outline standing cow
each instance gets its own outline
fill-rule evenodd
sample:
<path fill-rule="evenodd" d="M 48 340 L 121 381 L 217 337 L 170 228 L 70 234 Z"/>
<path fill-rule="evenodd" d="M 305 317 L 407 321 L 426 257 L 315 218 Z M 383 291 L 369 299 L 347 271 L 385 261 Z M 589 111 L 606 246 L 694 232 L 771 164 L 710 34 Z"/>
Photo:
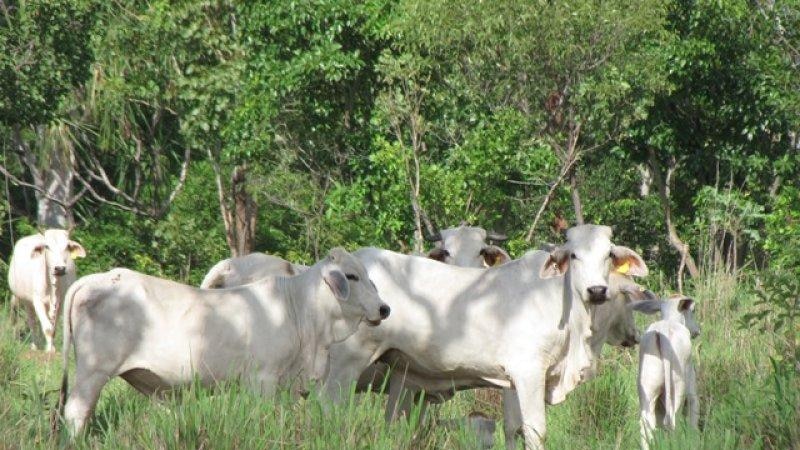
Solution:
<path fill-rule="evenodd" d="M 27 313 L 27 322 L 32 334 L 32 348 L 36 348 L 36 323 L 37 317 L 45 342 L 45 351 L 54 352 L 53 342 L 56 326 L 56 313 L 68 288 L 76 280 L 76 267 L 73 259 L 85 257 L 86 253 L 83 247 L 78 243 L 69 239 L 69 232 L 61 229 L 49 229 L 43 232 L 22 238 L 15 244 L 9 267 L 9 284 L 12 295 L 12 303 L 16 304 L 23 303 Z"/>
<path fill-rule="evenodd" d="M 485 270 L 457 267 L 377 249 L 362 249 L 356 252 L 382 296 L 392 301 L 394 313 L 379 329 L 360 328 L 352 337 L 331 347 L 331 365 L 326 384 L 327 393 L 336 399 L 376 360 L 403 365 L 396 374 L 427 390 L 441 391 L 451 388 L 514 387 L 519 395 L 515 413 L 521 419 L 527 448 L 540 448 L 545 429 L 545 403 L 558 403 L 578 384 L 591 364 L 588 340 L 591 334 L 588 304 L 606 301 L 609 270 L 627 264 L 632 275 L 645 275 L 647 269 L 640 257 L 632 250 L 612 244 L 610 227 L 582 226 L 569 230 L 567 244 L 550 253 L 530 252 L 518 260 Z M 390 385 L 390 405 L 403 398 L 403 380 L 391 380 Z"/>
<path fill-rule="evenodd" d="M 201 289 L 123 269 L 117 269 L 81 278 L 67 293 L 64 310 L 64 368 L 61 397 L 66 423 L 72 435 L 82 430 L 105 384 L 112 378 L 120 376 L 142 393 L 159 395 L 197 380 L 207 386 L 223 380 L 240 379 L 253 391 L 269 396 L 280 386 L 305 387 L 308 382 L 321 381 L 327 371 L 329 346 L 351 335 L 363 319 L 375 327 L 390 314 L 389 306 L 382 302 L 363 265 L 343 249 L 333 249 L 326 258 L 297 276 L 266 278 L 250 284 L 230 289 Z M 74 347 L 76 363 L 74 388 L 66 401 L 69 348 Z"/>
<path fill-rule="evenodd" d="M 634 309 L 649 314 L 660 312 L 662 318 L 649 326 L 642 338 L 640 348 L 638 387 L 640 406 L 640 422 L 641 444 L 643 449 L 648 449 L 654 427 L 658 424 L 669 430 L 674 428 L 677 414 L 685 400 L 688 404 L 688 413 L 690 425 L 696 428 L 698 423 L 698 401 L 695 371 L 691 357 L 691 339 L 699 335 L 700 329 L 693 316 L 694 300 L 684 296 L 678 295 L 662 300 L 651 300 L 634 304 Z"/>

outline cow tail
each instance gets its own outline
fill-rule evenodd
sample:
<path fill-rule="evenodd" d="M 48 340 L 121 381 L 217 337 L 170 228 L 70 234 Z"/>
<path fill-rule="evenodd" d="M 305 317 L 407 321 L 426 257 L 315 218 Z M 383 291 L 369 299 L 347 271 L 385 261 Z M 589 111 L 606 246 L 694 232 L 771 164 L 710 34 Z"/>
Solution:
<path fill-rule="evenodd" d="M 68 393 L 69 351 L 72 344 L 72 335 L 71 308 L 73 303 L 73 299 L 82 284 L 79 280 L 72 284 L 65 295 L 62 307 L 63 311 L 63 340 L 62 345 L 63 371 L 58 403 L 55 414 L 51 416 L 51 431 L 54 435 L 58 430 L 58 425 L 60 421 L 64 416 L 64 411 Z"/>
<path fill-rule="evenodd" d="M 656 336 L 656 340 L 660 351 L 664 374 L 664 405 L 665 409 L 664 422 L 665 429 L 674 429 L 675 410 L 675 406 L 673 378 L 671 363 L 672 357 L 672 353 L 669 345 L 659 332 Z"/>

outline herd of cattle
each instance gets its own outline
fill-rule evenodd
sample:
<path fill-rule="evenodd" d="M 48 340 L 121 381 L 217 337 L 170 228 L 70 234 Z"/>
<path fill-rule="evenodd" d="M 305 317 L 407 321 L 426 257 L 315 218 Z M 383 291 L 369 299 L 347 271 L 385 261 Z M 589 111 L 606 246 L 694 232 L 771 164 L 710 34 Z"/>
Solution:
<path fill-rule="evenodd" d="M 698 406 L 690 339 L 700 333 L 693 316 L 694 300 L 680 295 L 661 299 L 632 280 L 649 272 L 642 258 L 630 248 L 613 244 L 610 227 L 585 224 L 568 229 L 564 245 L 546 245 L 514 261 L 498 244 L 505 237 L 466 225 L 441 231 L 433 238 L 437 246 L 426 255 L 407 255 L 375 248 L 364 248 L 351 253 L 337 247 L 311 267 L 257 253 L 216 263 L 198 288 L 120 268 L 75 279 L 75 260 L 87 252 L 63 230 L 52 229 L 17 241 L 8 270 L 13 303 L 26 307 L 29 327 L 35 335 L 37 318 L 44 336 L 45 349 L 52 352 L 58 309 L 63 309 L 63 346 L 64 372 L 61 395 L 64 420 L 72 436 L 82 431 L 106 383 L 118 375 L 144 394 L 158 396 L 198 379 L 206 386 L 235 378 L 259 394 L 268 395 L 283 387 L 301 396 L 309 385 L 317 383 L 326 399 L 337 403 L 353 389 L 388 391 L 387 420 L 409 414 L 415 400 L 422 398 L 422 405 L 448 400 L 459 389 L 502 388 L 506 445 L 513 449 L 520 431 L 528 449 L 541 448 L 545 432 L 545 405 L 561 403 L 570 391 L 595 375 L 602 345 L 640 346 L 638 386 L 640 401 L 642 447 L 647 448 L 656 424 L 671 429 L 685 400 L 690 424 L 697 426 Z M 639 339 L 632 311 L 662 314 Z M 76 358 L 75 383 L 67 399 L 67 362 L 71 345 Z"/>

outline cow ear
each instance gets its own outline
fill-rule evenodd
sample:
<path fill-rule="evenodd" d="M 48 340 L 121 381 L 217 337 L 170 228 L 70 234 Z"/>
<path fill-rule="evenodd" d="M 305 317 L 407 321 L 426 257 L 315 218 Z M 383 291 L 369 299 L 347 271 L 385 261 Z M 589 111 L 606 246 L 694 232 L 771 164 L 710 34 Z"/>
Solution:
<path fill-rule="evenodd" d="M 611 255 L 614 266 L 614 270 L 622 274 L 637 277 L 645 277 L 648 273 L 648 269 L 642 258 L 634 251 L 628 247 L 620 246 L 612 246 Z"/>
<path fill-rule="evenodd" d="M 631 303 L 630 306 L 633 310 L 646 314 L 654 314 L 661 311 L 662 302 L 659 300 L 642 300 Z"/>
<path fill-rule="evenodd" d="M 693 299 L 689 298 L 684 298 L 679 301 L 678 308 L 679 312 L 683 312 L 687 310 L 693 311 L 695 306 L 695 302 Z"/>
<path fill-rule="evenodd" d="M 337 269 L 333 269 L 326 272 L 323 277 L 324 280 L 331 290 L 337 300 L 344 301 L 349 298 L 350 290 L 348 281 L 344 273 Z"/>
<path fill-rule="evenodd" d="M 445 249 L 438 247 L 431 250 L 428 254 L 428 258 L 442 262 L 446 262 L 446 258 L 450 256 L 449 252 Z"/>
<path fill-rule="evenodd" d="M 480 254 L 484 259 L 484 264 L 488 267 L 498 266 L 506 263 L 511 259 L 507 252 L 506 252 L 501 248 L 494 245 L 490 245 L 480 250 Z"/>
<path fill-rule="evenodd" d="M 563 275 L 568 270 L 571 252 L 567 249 L 559 248 L 553 251 L 552 251 L 542 267 L 541 267 L 539 276 L 543 279 Z"/>
<path fill-rule="evenodd" d="M 44 254 L 45 251 L 47 246 L 43 243 L 36 245 L 32 250 L 31 254 L 31 258 L 35 258 Z"/>
<path fill-rule="evenodd" d="M 67 248 L 69 252 L 72 259 L 83 258 L 86 256 L 86 252 L 82 245 L 74 241 L 70 240 L 68 243 Z"/>

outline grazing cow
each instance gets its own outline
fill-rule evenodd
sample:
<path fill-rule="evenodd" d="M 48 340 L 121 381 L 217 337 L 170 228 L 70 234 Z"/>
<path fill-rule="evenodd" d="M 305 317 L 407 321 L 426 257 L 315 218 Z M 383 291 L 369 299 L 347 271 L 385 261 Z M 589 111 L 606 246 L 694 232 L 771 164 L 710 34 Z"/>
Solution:
<path fill-rule="evenodd" d="M 26 307 L 28 325 L 32 334 L 32 348 L 36 348 L 35 340 L 37 317 L 45 342 L 45 351 L 54 352 L 53 342 L 56 326 L 56 314 L 65 293 L 76 277 L 76 267 L 73 259 L 85 257 L 86 253 L 83 247 L 78 243 L 69 239 L 69 232 L 61 229 L 47 229 L 43 234 L 39 233 L 22 238 L 15 244 L 9 267 L 9 284 L 12 295 L 12 305 L 21 303 Z"/>
<path fill-rule="evenodd" d="M 242 256 L 226 259 L 219 262 L 212 267 L 202 281 L 200 287 L 206 289 L 240 286 L 270 276 L 293 276 L 307 269 L 307 266 L 290 263 L 278 257 L 257 252 Z"/>
<path fill-rule="evenodd" d="M 676 416 L 683 403 L 687 402 L 690 425 L 697 428 L 699 406 L 697 397 L 695 372 L 691 357 L 691 339 L 699 335 L 700 329 L 693 316 L 694 300 L 684 296 L 678 295 L 662 300 L 650 300 L 634 304 L 633 308 L 641 312 L 652 314 L 660 311 L 662 318 L 648 327 L 641 340 L 640 347 L 638 386 L 641 416 L 640 421 L 641 444 L 643 449 L 648 449 L 654 427 L 658 424 L 667 429 L 674 429 Z"/>
<path fill-rule="evenodd" d="M 331 347 L 331 362 L 326 384 L 326 393 L 335 399 L 356 380 L 364 369 L 378 359 L 396 366 L 391 377 L 400 376 L 429 391 L 483 387 L 515 387 L 527 448 L 540 448 L 545 429 L 545 403 L 559 403 L 581 380 L 590 365 L 588 342 L 591 333 L 588 304 L 605 302 L 607 295 L 607 280 L 610 269 L 628 264 L 631 276 L 645 275 L 647 269 L 640 257 L 630 249 L 611 244 L 611 228 L 599 226 L 580 226 L 569 230 L 567 244 L 550 253 L 534 251 L 504 265 L 483 270 L 451 266 L 379 249 L 361 249 L 356 252 L 382 296 L 392 301 L 395 313 L 379 328 L 361 328 L 350 338 Z M 390 381 L 390 404 L 396 404 L 404 388 L 402 380 Z"/>
<path fill-rule="evenodd" d="M 207 386 L 222 380 L 240 379 L 251 389 L 264 395 L 272 394 L 280 385 L 302 389 L 310 381 L 322 380 L 328 366 L 328 347 L 351 336 L 363 319 L 375 326 L 389 315 L 389 307 L 382 302 L 363 265 L 343 249 L 333 249 L 326 258 L 297 276 L 269 278 L 231 289 L 205 290 L 123 269 L 87 276 L 75 283 L 66 296 L 64 315 L 64 371 L 61 394 L 62 405 L 66 398 L 69 345 L 73 344 L 76 361 L 76 382 L 64 408 L 65 419 L 72 435 L 82 430 L 105 384 L 113 377 L 120 376 L 143 394 L 159 395 L 197 380 Z"/>
<path fill-rule="evenodd" d="M 506 236 L 491 232 L 479 227 L 461 226 L 444 230 L 426 238 L 431 241 L 436 242 L 436 247 L 427 254 L 429 258 L 457 266 L 481 268 L 503 264 L 511 260 L 507 252 L 501 248 L 490 243 L 506 240 Z"/>

